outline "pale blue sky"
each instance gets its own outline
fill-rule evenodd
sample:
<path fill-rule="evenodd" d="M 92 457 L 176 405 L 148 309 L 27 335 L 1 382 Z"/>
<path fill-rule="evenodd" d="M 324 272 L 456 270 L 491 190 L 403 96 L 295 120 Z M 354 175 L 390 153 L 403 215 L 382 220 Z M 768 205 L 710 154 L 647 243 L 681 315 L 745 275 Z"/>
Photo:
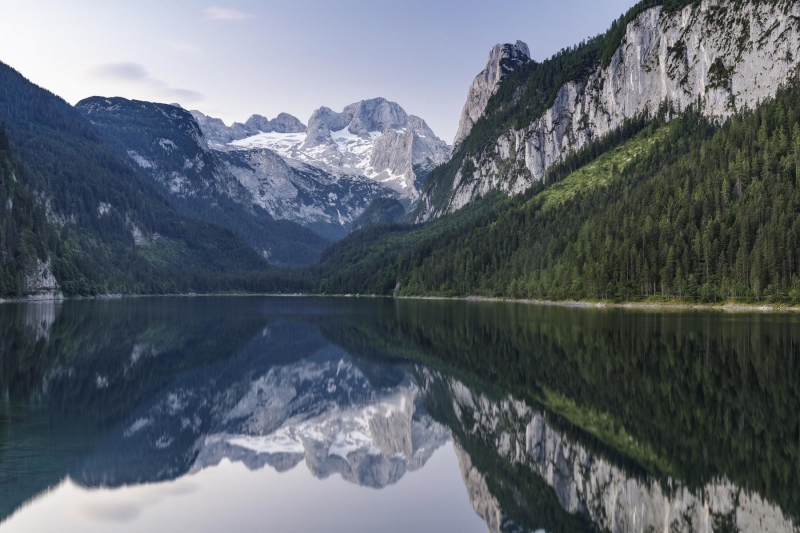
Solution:
<path fill-rule="evenodd" d="M 323 105 L 337 110 L 357 100 L 380 96 L 396 101 L 409 112 L 424 118 L 438 135 L 451 143 L 470 82 L 483 67 L 489 50 L 495 43 L 522 40 L 529 44 L 534 59 L 544 59 L 560 49 L 603 31 L 636 0 L 509 0 L 505 1 L 445 0 L 316 0 L 223 1 L 163 0 L 0 0 L 4 23 L 0 38 L 0 60 L 72 103 L 91 95 L 115 96 L 178 103 L 224 119 L 242 121 L 255 112 L 272 118 L 284 110 L 306 122 L 313 110 Z"/>

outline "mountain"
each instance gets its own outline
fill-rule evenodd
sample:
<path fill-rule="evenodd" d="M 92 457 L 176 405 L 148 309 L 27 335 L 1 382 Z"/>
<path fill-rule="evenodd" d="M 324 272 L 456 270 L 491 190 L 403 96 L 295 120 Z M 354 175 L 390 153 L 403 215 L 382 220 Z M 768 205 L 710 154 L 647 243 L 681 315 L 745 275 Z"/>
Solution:
<path fill-rule="evenodd" d="M 608 33 L 541 63 L 527 61 L 509 73 L 490 98 L 486 110 L 448 161 L 429 175 L 415 217 L 426 225 L 387 225 L 359 231 L 328 249 L 314 268 L 319 292 L 502 297 L 555 300 L 680 300 L 709 302 L 800 302 L 800 221 L 800 168 L 796 154 L 800 153 L 800 87 L 792 48 L 800 18 L 800 6 L 792 2 L 742 2 L 733 11 L 728 4 L 701 2 L 640 3 L 613 25 Z M 718 86 L 720 64 L 734 65 L 728 85 Z M 594 94 L 581 104 L 586 121 L 576 125 L 573 103 Z M 676 34 L 684 31 L 686 48 L 676 43 Z M 722 31 L 721 26 L 742 29 L 747 23 L 751 31 Z M 707 55 L 695 50 L 701 34 Z M 746 23 L 736 13 L 754 17 Z M 686 61 L 675 63 L 678 51 Z"/>
<path fill-rule="evenodd" d="M 456 135 L 452 147 L 457 148 L 469 134 L 474 124 L 483 114 L 491 96 L 496 92 L 502 81 L 506 79 L 509 73 L 524 64 L 530 61 L 530 52 L 526 43 L 518 41 L 514 44 L 496 44 L 490 52 L 485 69 L 477 75 L 469 89 L 466 102 L 462 111 Z"/>
<path fill-rule="evenodd" d="M 448 145 L 436 136 L 423 119 L 408 114 L 397 104 L 381 97 L 348 105 L 339 114 L 324 106 L 313 113 L 306 128 L 294 118 L 294 128 L 276 128 L 271 121 L 262 128 L 252 118 L 247 122 L 250 126 L 235 123 L 228 129 L 221 120 L 207 117 L 198 111 L 192 111 L 208 138 L 216 141 L 208 145 L 217 150 L 232 151 L 270 149 L 289 159 L 305 163 L 332 173 L 367 178 L 389 188 L 408 202 L 417 200 L 423 182 L 431 170 L 448 159 L 450 152 Z"/>
<path fill-rule="evenodd" d="M 0 257 L 1 296 L 28 296 L 42 293 L 47 297 L 115 292 L 142 293 L 184 292 L 209 289 L 217 285 L 212 280 L 223 273 L 234 274 L 250 271 L 266 272 L 267 264 L 245 242 L 229 231 L 216 225 L 183 217 L 148 183 L 124 161 L 114 154 L 80 112 L 56 96 L 34 85 L 8 66 L 0 63 L 0 122 L 5 124 L 5 139 L 0 147 L 2 167 L 0 180 L 4 210 Z"/>
<path fill-rule="evenodd" d="M 276 320 L 269 323 L 240 349 L 211 364 L 173 373 L 169 382 L 156 393 L 139 397 L 139 408 L 126 413 L 87 457 L 69 472 L 74 482 L 86 487 L 108 487 L 165 481 L 217 465 L 224 459 L 242 463 L 252 471 L 269 466 L 282 473 L 304 461 L 314 475 L 323 479 L 337 473 L 351 483 L 378 489 L 398 482 L 406 473 L 422 468 L 433 453 L 450 439 L 447 429 L 429 418 L 422 405 L 419 388 L 408 371 L 355 359 L 345 351 L 327 342 L 316 328 L 308 323 Z M 172 358 L 171 345 L 137 343 L 129 356 L 104 365 L 101 392 L 113 395 L 114 389 L 125 389 L 131 374 L 140 375 L 157 358 Z M 52 377 L 47 385 L 51 390 L 79 394 L 82 389 L 97 389 L 97 374 L 76 374 L 61 373 Z"/>
<path fill-rule="evenodd" d="M 800 45 L 800 5 L 789 0 L 728 2 L 676 0 L 664 2 L 641 2 L 604 34 L 545 61 L 523 63 L 524 48 L 507 45 L 493 50 L 486 69 L 473 85 L 466 107 L 472 109 L 473 91 L 491 72 L 507 74 L 476 125 L 465 142 L 449 167 L 431 177 L 422 196 L 418 220 L 429 220 L 463 207 L 473 199 L 495 189 L 515 195 L 544 180 L 551 166 L 595 140 L 608 136 L 627 121 L 643 114 L 655 115 L 665 102 L 680 110 L 697 105 L 703 116 L 718 122 L 768 99 L 790 78 L 800 64 L 800 55 L 795 53 Z M 516 57 L 512 73 L 496 66 L 503 50 Z"/>
<path fill-rule="evenodd" d="M 272 213 L 254 201 L 250 192 L 222 163 L 216 153 L 206 148 L 206 140 L 194 117 L 183 109 L 170 105 L 128 100 L 121 98 L 92 97 L 79 102 L 75 107 L 85 116 L 118 156 L 126 160 L 153 184 L 182 214 L 216 223 L 228 228 L 238 234 L 266 259 L 277 265 L 294 265 L 312 263 L 329 243 L 327 239 L 296 223 L 274 218 Z"/>
<path fill-rule="evenodd" d="M 221 224 L 236 232 L 272 263 L 279 265 L 297 265 L 312 263 L 330 242 L 347 234 L 350 224 L 374 198 L 394 195 L 391 191 L 363 177 L 333 174 L 295 161 L 288 162 L 268 150 L 224 151 L 209 149 L 215 143 L 207 137 L 194 115 L 176 106 L 114 98 L 92 97 L 79 102 L 76 107 L 89 119 L 119 156 L 125 158 L 144 175 L 154 182 L 162 193 L 183 213 Z M 287 116 L 280 116 L 272 122 L 254 115 L 246 124 L 285 129 L 303 126 Z M 206 116 L 205 123 L 217 124 Z M 212 126 L 212 135 L 220 135 Z"/>

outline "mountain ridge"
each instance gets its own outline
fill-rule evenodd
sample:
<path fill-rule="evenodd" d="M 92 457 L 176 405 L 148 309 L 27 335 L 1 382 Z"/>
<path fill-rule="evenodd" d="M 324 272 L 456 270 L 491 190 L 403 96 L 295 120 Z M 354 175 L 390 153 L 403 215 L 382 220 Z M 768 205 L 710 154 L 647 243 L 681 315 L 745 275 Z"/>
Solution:
<path fill-rule="evenodd" d="M 800 8 L 789 1 L 719 3 L 715 0 L 695 2 L 643 2 L 632 8 L 628 24 L 617 23 L 606 35 L 566 51 L 543 63 L 533 62 L 511 73 L 488 107 L 482 123 L 491 129 L 479 133 L 481 140 L 425 187 L 416 219 L 423 222 L 458 209 L 489 190 L 496 189 L 515 195 L 546 178 L 547 169 L 564 157 L 621 126 L 624 121 L 643 113 L 653 114 L 667 100 L 680 109 L 688 108 L 700 96 L 705 116 L 722 120 L 771 96 L 798 68 L 800 57 L 791 52 L 800 46 L 798 35 Z M 542 95 L 535 93 L 540 87 L 529 84 L 539 70 L 560 67 L 566 82 Z M 531 109 L 542 109 L 541 115 L 528 116 L 524 110 L 512 112 L 524 104 Z M 610 55 L 605 48 L 619 38 L 619 45 Z"/>

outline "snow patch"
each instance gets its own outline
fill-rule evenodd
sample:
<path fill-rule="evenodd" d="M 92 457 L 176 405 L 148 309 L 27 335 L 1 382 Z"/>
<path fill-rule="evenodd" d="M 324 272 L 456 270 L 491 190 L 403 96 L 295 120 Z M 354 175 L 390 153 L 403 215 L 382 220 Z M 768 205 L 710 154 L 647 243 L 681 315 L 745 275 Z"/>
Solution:
<path fill-rule="evenodd" d="M 151 162 L 133 150 L 129 150 L 128 154 L 134 162 L 142 168 L 148 169 L 152 169 L 155 165 Z"/>

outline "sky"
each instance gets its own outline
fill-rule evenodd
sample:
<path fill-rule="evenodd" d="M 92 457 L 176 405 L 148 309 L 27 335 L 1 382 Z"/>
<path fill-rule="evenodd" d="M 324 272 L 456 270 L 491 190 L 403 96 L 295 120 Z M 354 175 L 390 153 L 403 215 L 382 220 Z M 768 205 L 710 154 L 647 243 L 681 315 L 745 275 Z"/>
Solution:
<path fill-rule="evenodd" d="M 0 37 L 0 61 L 73 104 L 88 96 L 100 95 L 179 104 L 231 122 L 244 122 L 252 113 L 274 118 L 280 111 L 293 114 L 306 123 L 312 112 L 323 105 L 340 112 L 346 104 L 380 96 L 399 103 L 407 112 L 424 118 L 438 136 L 452 143 L 470 82 L 484 67 L 492 45 L 521 40 L 529 45 L 533 59 L 543 60 L 563 48 L 606 30 L 636 0 L 239 0 L 235 1 L 149 0 L 0 0 L 0 9 L 4 22 Z"/>

